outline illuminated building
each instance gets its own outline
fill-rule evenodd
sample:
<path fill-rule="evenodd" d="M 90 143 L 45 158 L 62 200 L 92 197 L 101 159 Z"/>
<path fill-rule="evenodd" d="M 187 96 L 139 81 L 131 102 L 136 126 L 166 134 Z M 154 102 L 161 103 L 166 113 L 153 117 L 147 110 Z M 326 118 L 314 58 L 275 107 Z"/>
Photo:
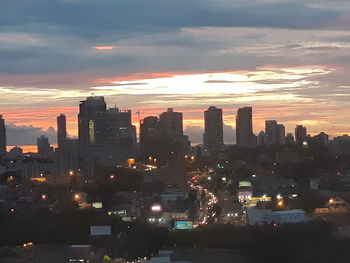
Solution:
<path fill-rule="evenodd" d="M 83 170 L 83 174 L 91 176 L 93 175 L 95 165 L 112 166 L 118 164 L 125 164 L 126 160 L 130 158 L 135 158 L 136 154 L 136 128 L 132 124 L 131 110 L 122 111 L 116 107 L 107 109 L 104 97 L 100 96 L 93 96 L 91 97 L 87 97 L 85 101 L 81 101 L 79 108 L 80 109 L 78 117 L 79 121 L 79 156 L 82 161 L 81 167 Z"/>
<path fill-rule="evenodd" d="M 297 209 L 293 210 L 273 211 L 269 209 L 249 209 L 247 210 L 248 218 L 248 223 L 251 225 L 273 224 L 277 224 L 277 225 L 281 224 L 300 223 L 305 221 L 305 211 Z"/>

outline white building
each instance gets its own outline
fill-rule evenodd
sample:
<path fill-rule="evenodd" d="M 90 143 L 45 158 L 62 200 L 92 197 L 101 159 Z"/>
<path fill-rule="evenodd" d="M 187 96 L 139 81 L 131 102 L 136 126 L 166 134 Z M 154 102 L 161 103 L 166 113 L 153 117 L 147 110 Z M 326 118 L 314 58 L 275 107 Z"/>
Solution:
<path fill-rule="evenodd" d="M 267 209 L 249 209 L 247 210 L 248 218 L 248 222 L 250 225 L 271 224 L 278 224 L 299 223 L 305 221 L 305 212 L 302 210 L 297 209 L 295 210 L 271 211 L 273 210 Z"/>

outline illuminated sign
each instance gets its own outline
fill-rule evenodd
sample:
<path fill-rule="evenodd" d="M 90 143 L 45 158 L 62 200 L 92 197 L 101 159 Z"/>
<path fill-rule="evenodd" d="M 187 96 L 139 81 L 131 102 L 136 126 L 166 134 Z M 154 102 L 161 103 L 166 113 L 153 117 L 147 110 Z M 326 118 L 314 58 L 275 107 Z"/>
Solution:
<path fill-rule="evenodd" d="M 151 207 L 151 211 L 154 212 L 161 212 L 162 210 L 162 206 L 159 204 L 153 204 Z"/>
<path fill-rule="evenodd" d="M 251 187 L 251 182 L 249 181 L 239 181 L 239 187 Z"/>
<path fill-rule="evenodd" d="M 193 228 L 193 221 L 175 221 L 174 224 L 174 229 L 181 230 L 192 230 Z"/>
<path fill-rule="evenodd" d="M 92 202 L 92 207 L 95 208 L 99 209 L 102 208 L 103 208 L 103 206 L 102 202 L 94 202 L 93 204 Z"/>

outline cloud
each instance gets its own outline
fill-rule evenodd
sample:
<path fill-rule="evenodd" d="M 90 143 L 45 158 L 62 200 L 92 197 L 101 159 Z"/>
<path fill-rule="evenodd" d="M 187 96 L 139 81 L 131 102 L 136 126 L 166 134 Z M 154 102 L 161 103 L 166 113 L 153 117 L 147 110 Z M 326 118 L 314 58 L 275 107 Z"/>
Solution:
<path fill-rule="evenodd" d="M 36 143 L 36 139 L 42 135 L 43 135 L 49 138 L 49 142 L 52 144 L 56 144 L 56 132 L 54 128 L 50 127 L 47 129 L 31 126 L 6 125 L 7 144 L 10 145 L 14 145 L 18 146 L 25 145 L 35 145 Z"/>

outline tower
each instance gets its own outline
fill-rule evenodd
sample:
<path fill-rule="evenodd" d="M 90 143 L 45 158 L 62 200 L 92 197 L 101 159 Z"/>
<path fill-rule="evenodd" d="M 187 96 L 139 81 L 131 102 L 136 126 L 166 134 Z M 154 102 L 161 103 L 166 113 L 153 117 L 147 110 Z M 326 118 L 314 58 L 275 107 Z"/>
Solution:
<path fill-rule="evenodd" d="M 252 120 L 252 107 L 246 107 L 242 108 L 239 108 L 237 112 L 236 119 L 236 137 L 237 145 L 244 146 L 249 146 L 254 145 L 254 138 Z"/>
<path fill-rule="evenodd" d="M 217 108 L 214 106 L 210 106 L 204 113 L 204 117 L 205 131 L 203 137 L 204 147 L 210 151 L 212 151 L 219 150 L 223 145 L 223 126 L 222 109 Z"/>
<path fill-rule="evenodd" d="M 5 121 L 2 115 L 0 115 L 0 157 L 6 154 L 6 134 Z"/>

